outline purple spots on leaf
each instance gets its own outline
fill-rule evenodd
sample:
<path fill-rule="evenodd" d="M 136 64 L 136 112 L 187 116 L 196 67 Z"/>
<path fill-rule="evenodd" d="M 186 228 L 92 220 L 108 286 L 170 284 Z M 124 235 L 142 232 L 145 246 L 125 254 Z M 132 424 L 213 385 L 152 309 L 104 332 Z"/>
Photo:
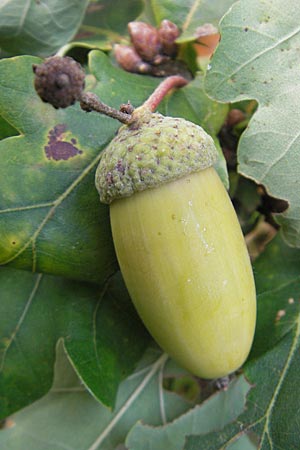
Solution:
<path fill-rule="evenodd" d="M 59 124 L 49 131 L 48 138 L 48 144 L 44 147 L 46 155 L 48 159 L 52 159 L 56 161 L 63 160 L 67 160 L 79 154 L 82 154 L 82 150 L 79 149 L 74 145 L 77 144 L 77 140 L 73 138 L 69 141 L 62 140 L 64 139 L 67 128 L 66 124 Z"/>

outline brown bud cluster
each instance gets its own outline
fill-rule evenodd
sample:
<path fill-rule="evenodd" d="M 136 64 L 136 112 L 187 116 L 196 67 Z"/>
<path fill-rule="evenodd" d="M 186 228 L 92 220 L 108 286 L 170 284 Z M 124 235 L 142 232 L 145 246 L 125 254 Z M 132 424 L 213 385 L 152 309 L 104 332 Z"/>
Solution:
<path fill-rule="evenodd" d="M 74 59 L 67 57 L 54 56 L 47 58 L 41 65 L 33 65 L 33 70 L 35 74 L 34 86 L 38 94 L 43 101 L 51 104 L 56 108 L 65 108 L 75 103 L 80 98 L 84 88 L 85 82 L 85 74 L 81 66 Z"/>
<path fill-rule="evenodd" d="M 126 45 L 116 44 L 114 48 L 114 52 L 116 60 L 123 69 L 129 72 L 133 72 L 146 74 L 151 72 L 151 66 L 141 58 L 134 48 Z"/>
<path fill-rule="evenodd" d="M 128 28 L 131 39 L 131 41 L 136 52 L 143 60 L 149 62 L 153 62 L 158 54 L 159 56 L 161 46 L 159 38 L 158 30 L 154 27 L 145 23 L 136 21 L 128 23 Z"/>
<path fill-rule="evenodd" d="M 161 43 L 161 47 L 164 54 L 169 56 L 172 57 L 176 56 L 178 46 L 175 42 L 178 37 L 180 33 L 178 28 L 175 24 L 168 20 L 163 20 L 160 25 L 159 29 L 158 30 L 159 39 Z"/>
<path fill-rule="evenodd" d="M 191 77 L 186 67 L 181 61 L 175 60 L 178 50 L 178 46 L 176 40 L 180 34 L 177 25 L 168 20 L 163 20 L 158 28 L 152 26 L 143 22 L 136 21 L 128 23 L 128 29 L 132 45 L 116 45 L 114 49 L 115 58 L 120 66 L 126 71 L 144 74 L 150 74 L 154 76 L 164 76 L 181 73 L 184 76 Z"/>

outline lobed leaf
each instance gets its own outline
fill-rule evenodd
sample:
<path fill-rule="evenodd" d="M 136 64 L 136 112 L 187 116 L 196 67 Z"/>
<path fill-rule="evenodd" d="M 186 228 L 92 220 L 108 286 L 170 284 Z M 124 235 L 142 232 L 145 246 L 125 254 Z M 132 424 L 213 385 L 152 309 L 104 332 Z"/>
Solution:
<path fill-rule="evenodd" d="M 40 56 L 48 56 L 54 53 L 72 37 L 79 27 L 89 0 L 64 0 L 63 2 L 59 0 L 34 1 L 20 0 L 9 0 L 0 3 L 0 47 L 12 55 L 28 54 Z"/>
<path fill-rule="evenodd" d="M 157 450 L 164 450 L 166 449 L 179 450 L 183 449 L 186 436 L 195 433 L 206 433 L 213 430 L 220 430 L 228 423 L 235 419 L 244 408 L 245 399 L 250 387 L 246 381 L 242 377 L 233 381 L 228 390 L 219 392 L 200 405 L 198 405 L 169 424 L 159 427 L 154 427 L 144 424 L 140 421 L 131 430 L 126 440 L 126 446 L 131 450 L 138 450 L 142 448 L 146 450 L 151 450 L 154 448 Z"/>
<path fill-rule="evenodd" d="M 98 400 L 109 406 L 113 406 L 120 381 L 130 374 L 145 348 L 149 338 L 133 308 L 119 273 L 101 287 L 40 274 L 35 274 L 10 268 L 1 268 L 0 273 L 1 297 L 0 314 L 0 417 L 2 418 L 31 403 L 47 393 L 52 384 L 55 347 L 59 339 L 63 339 L 64 345 L 73 366 L 83 382 Z"/>
<path fill-rule="evenodd" d="M 53 387 L 47 396 L 10 418 L 5 429 L 0 432 L 0 443 L 8 450 L 17 450 L 21 446 L 35 450 L 47 450 L 51 445 L 51 450 L 66 448 L 80 450 L 114 450 L 126 442 L 126 448 L 133 449 L 150 448 L 165 449 L 169 448 L 176 449 L 182 448 L 186 425 L 196 428 L 207 425 L 213 428 L 227 422 L 243 408 L 243 404 L 249 385 L 241 378 L 233 383 L 227 392 L 219 392 L 205 403 L 190 410 L 191 405 L 180 397 L 163 389 L 162 382 L 164 375 L 168 370 L 167 356 L 153 349 L 146 353 L 135 372 L 120 384 L 115 410 L 110 411 L 95 401 L 84 388 L 66 359 L 61 344 L 57 350 L 56 373 Z M 149 426 L 141 425 L 140 419 Z M 225 405 L 225 410 L 221 412 Z"/>
<path fill-rule="evenodd" d="M 299 27 L 300 11 L 295 0 L 280 0 L 252 1 L 250 9 L 247 1 L 239 0 L 221 21 L 221 41 L 212 60 L 211 69 L 207 75 L 205 87 L 209 95 L 221 102 L 233 102 L 246 99 L 254 99 L 258 101 L 259 107 L 239 143 L 238 156 L 240 173 L 265 186 L 269 195 L 286 200 L 290 207 L 282 214 L 275 216 L 276 221 L 280 224 L 284 238 L 289 244 L 296 247 L 300 247 L 300 196 L 298 175 L 300 164 L 298 111 L 300 96 L 299 83 L 300 75 L 299 54 L 300 32 Z"/>
<path fill-rule="evenodd" d="M 111 236 L 107 206 L 100 204 L 94 185 L 94 172 L 100 156 L 100 149 L 109 142 L 117 127 L 109 118 L 86 114 L 77 106 L 62 110 L 57 110 L 39 100 L 33 88 L 32 63 L 40 62 L 31 57 L 19 57 L 1 61 L 1 77 L 0 110 L 4 118 L 19 132 L 19 136 L 3 139 L 0 144 L 0 182 L 1 186 L 0 203 L 0 264 L 10 263 L 17 267 L 33 271 L 44 272 L 101 283 L 116 270 L 116 261 Z"/>

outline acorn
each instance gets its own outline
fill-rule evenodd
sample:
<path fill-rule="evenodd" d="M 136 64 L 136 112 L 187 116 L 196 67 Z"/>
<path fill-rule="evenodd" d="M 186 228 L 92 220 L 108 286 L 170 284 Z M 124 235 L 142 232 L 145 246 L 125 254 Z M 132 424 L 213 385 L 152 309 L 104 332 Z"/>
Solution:
<path fill-rule="evenodd" d="M 217 152 L 213 140 L 201 127 L 181 118 L 166 117 L 154 112 L 158 104 L 173 88 L 185 86 L 188 82 L 184 77 L 177 75 L 168 77 L 159 85 L 142 106 L 134 110 L 130 103 L 123 105 L 117 110 L 101 102 L 93 92 L 83 92 L 84 76 L 80 66 L 67 60 L 55 57 L 34 68 L 36 90 L 42 99 L 57 108 L 64 108 L 79 100 L 83 111 L 96 111 L 124 122 L 117 135 L 103 152 L 96 174 L 95 182 L 102 202 L 109 204 L 113 239 L 121 271 L 131 297 L 142 320 L 159 345 L 182 366 L 192 373 L 202 378 L 221 378 L 237 370 L 246 360 L 252 344 L 256 319 L 256 301 L 255 286 L 249 256 L 238 220 L 228 194 L 213 166 L 217 158 Z"/>
<path fill-rule="evenodd" d="M 199 126 L 181 118 L 166 117 L 143 106 L 134 110 L 130 123 L 122 126 L 117 135 L 104 151 L 96 173 L 96 185 L 102 202 L 110 204 L 110 216 L 114 244 L 121 271 L 133 302 L 146 327 L 160 346 L 184 368 L 199 377 L 210 379 L 226 376 L 240 368 L 248 356 L 253 338 L 256 319 L 256 297 L 252 268 L 242 232 L 235 212 L 227 192 L 214 168 L 217 154 L 213 139 Z"/>

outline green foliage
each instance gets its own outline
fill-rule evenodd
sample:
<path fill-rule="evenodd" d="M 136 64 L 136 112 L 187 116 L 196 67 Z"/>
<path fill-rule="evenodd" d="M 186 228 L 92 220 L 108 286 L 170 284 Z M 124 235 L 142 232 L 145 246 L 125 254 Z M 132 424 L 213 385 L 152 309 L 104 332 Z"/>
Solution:
<path fill-rule="evenodd" d="M 74 40 L 70 41 L 64 48 L 64 51 L 74 49 L 78 57 L 78 48 L 82 48 L 88 51 L 92 48 L 104 50 L 111 50 L 113 42 L 117 42 L 123 38 L 127 31 L 127 24 L 135 19 L 143 11 L 143 4 L 142 0 L 130 0 L 132 1 L 116 0 L 112 1 L 108 0 L 95 0 L 90 2 L 86 10 L 83 21 Z"/>
<path fill-rule="evenodd" d="M 205 1 L 145 0 L 111 2 L 107 0 L 30 2 L 10 0 L 0 5 L 0 74 L 0 265 L 0 418 L 8 418 L 0 432 L 0 448 L 11 450 L 101 449 L 212 450 L 299 449 L 299 359 L 300 329 L 299 300 L 300 296 L 299 145 L 298 105 L 299 101 L 299 10 L 297 0 L 256 0 L 252 2 L 224 0 Z M 260 226 L 275 220 L 282 229 L 267 247 L 258 245 L 260 255 L 254 264 L 258 303 L 258 320 L 253 347 L 242 372 L 234 375 L 226 390 L 216 391 L 214 382 L 195 379 L 157 349 L 134 310 L 119 271 L 111 237 L 108 206 L 100 204 L 94 184 L 94 174 L 103 149 L 114 136 L 120 124 L 95 112 L 85 113 L 78 104 L 63 110 L 56 110 L 39 99 L 34 89 L 32 65 L 58 51 L 60 55 L 71 55 L 83 63 L 87 72 L 86 89 L 95 93 L 106 103 L 116 108 L 129 100 L 134 107 L 141 105 L 160 82 L 158 78 L 126 72 L 116 65 L 112 50 L 114 43 L 128 43 L 127 22 L 141 19 L 156 26 L 164 19 L 172 20 L 181 28 L 179 55 L 197 69 L 194 79 L 185 87 L 169 93 L 159 107 L 160 113 L 185 118 L 204 127 L 215 139 L 220 155 L 216 167 L 223 182 L 230 190 L 244 232 L 259 237 Z M 197 28 L 208 22 L 216 26 L 225 12 L 220 24 L 222 39 L 206 71 L 202 71 L 193 46 Z M 226 118 L 228 111 L 237 108 L 244 113 L 243 120 L 232 128 Z M 288 200 L 289 207 L 285 212 L 271 216 L 276 209 L 267 193 L 275 198 Z M 266 190 L 262 192 L 255 183 L 263 185 Z M 253 107 L 253 99 L 258 103 L 257 111 Z"/>
<path fill-rule="evenodd" d="M 8 450 L 16 449 L 23 446 L 32 450 L 47 450 L 49 445 L 55 450 L 64 447 L 93 450 L 98 449 L 113 450 L 120 442 L 124 442 L 129 429 L 132 428 L 125 445 L 131 449 L 152 448 L 154 443 L 157 450 L 169 448 L 176 450 L 182 448 L 186 431 L 211 430 L 222 427 L 240 413 L 244 407 L 245 396 L 249 389 L 249 384 L 242 378 L 234 382 L 226 392 L 221 392 L 210 398 L 204 405 L 200 405 L 190 410 L 191 405 L 180 397 L 162 390 L 161 375 L 172 370 L 167 360 L 167 356 L 154 349 L 147 352 L 134 373 L 120 385 L 115 410 L 112 412 L 94 400 L 92 396 L 85 390 L 75 374 L 64 354 L 62 346 L 59 346 L 56 364 L 56 372 L 53 387 L 44 398 L 13 416 L 14 426 L 0 433 L 0 444 L 5 445 Z M 177 416 L 181 417 L 164 427 L 157 426 L 164 420 L 172 421 Z M 147 427 L 139 422 L 140 418 L 147 422 Z M 55 440 L 52 436 L 55 429 Z M 222 408 L 222 415 L 218 412 Z"/>
<path fill-rule="evenodd" d="M 92 391 L 94 396 L 110 407 L 114 404 L 118 384 L 126 375 L 130 374 L 136 362 L 140 357 L 149 339 L 134 311 L 119 274 L 112 278 L 100 288 L 71 280 L 3 267 L 0 272 L 1 294 L 0 313 L 0 327 L 2 337 L 0 351 L 1 359 L 0 374 L 0 414 L 2 418 L 28 404 L 45 394 L 52 385 L 55 348 L 58 339 L 63 339 L 64 345 L 73 366 L 87 387 Z"/>
<path fill-rule="evenodd" d="M 234 0 L 205 0 L 201 2 L 192 0 L 188 0 L 183 3 L 181 0 L 166 0 L 162 2 L 158 0 L 152 0 L 150 2 L 156 24 L 167 18 L 178 25 L 183 32 L 177 42 L 187 42 L 195 39 L 196 31 L 198 27 L 207 23 L 211 23 L 217 26 L 220 19 L 232 4 Z"/>
<path fill-rule="evenodd" d="M 2 117 L 0 117 L 0 140 L 7 137 L 13 136 L 18 134 L 17 130 L 16 130 Z"/>
<path fill-rule="evenodd" d="M 32 64 L 38 61 L 31 57 L 24 56 L 20 58 L 1 60 L 1 82 L 0 107 L 2 115 L 20 134 L 15 137 L 1 141 L 1 218 L 0 227 L 1 231 L 0 260 L 2 264 L 12 263 L 15 267 L 61 275 L 73 278 L 102 283 L 116 268 L 115 256 L 110 236 L 108 209 L 100 204 L 96 192 L 88 187 L 93 183 L 95 167 L 99 159 L 99 151 L 111 138 L 116 128 L 116 124 L 104 117 L 84 114 L 78 107 L 57 111 L 50 106 L 42 103 L 35 93 L 33 86 Z M 55 143 L 51 144 L 51 133 L 57 135 L 56 143 L 68 142 L 70 150 L 68 159 L 55 159 Z"/>
<path fill-rule="evenodd" d="M 222 40 L 213 59 L 206 81 L 206 88 L 209 95 L 220 101 L 233 102 L 244 99 L 254 98 L 258 101 L 259 107 L 239 143 L 239 172 L 265 186 L 270 195 L 287 200 L 289 204 L 289 210 L 276 218 L 282 229 L 285 238 L 291 245 L 300 247 L 300 239 L 298 171 L 300 160 L 298 148 L 299 124 L 297 119 L 299 108 L 299 46 L 300 40 L 299 25 L 300 13 L 293 0 L 289 0 L 284 3 L 280 0 L 272 1 L 253 1 L 249 9 L 249 2 L 243 0 L 236 3 L 230 12 L 223 19 L 221 25 Z M 291 16 L 290 11 L 296 11 Z"/>
<path fill-rule="evenodd" d="M 63 2 L 59 0 L 45 1 L 9 0 L 0 4 L 0 47 L 10 54 L 27 54 L 42 56 L 48 56 L 56 51 L 75 34 L 82 20 L 88 1 L 89 0 L 64 0 Z"/>

